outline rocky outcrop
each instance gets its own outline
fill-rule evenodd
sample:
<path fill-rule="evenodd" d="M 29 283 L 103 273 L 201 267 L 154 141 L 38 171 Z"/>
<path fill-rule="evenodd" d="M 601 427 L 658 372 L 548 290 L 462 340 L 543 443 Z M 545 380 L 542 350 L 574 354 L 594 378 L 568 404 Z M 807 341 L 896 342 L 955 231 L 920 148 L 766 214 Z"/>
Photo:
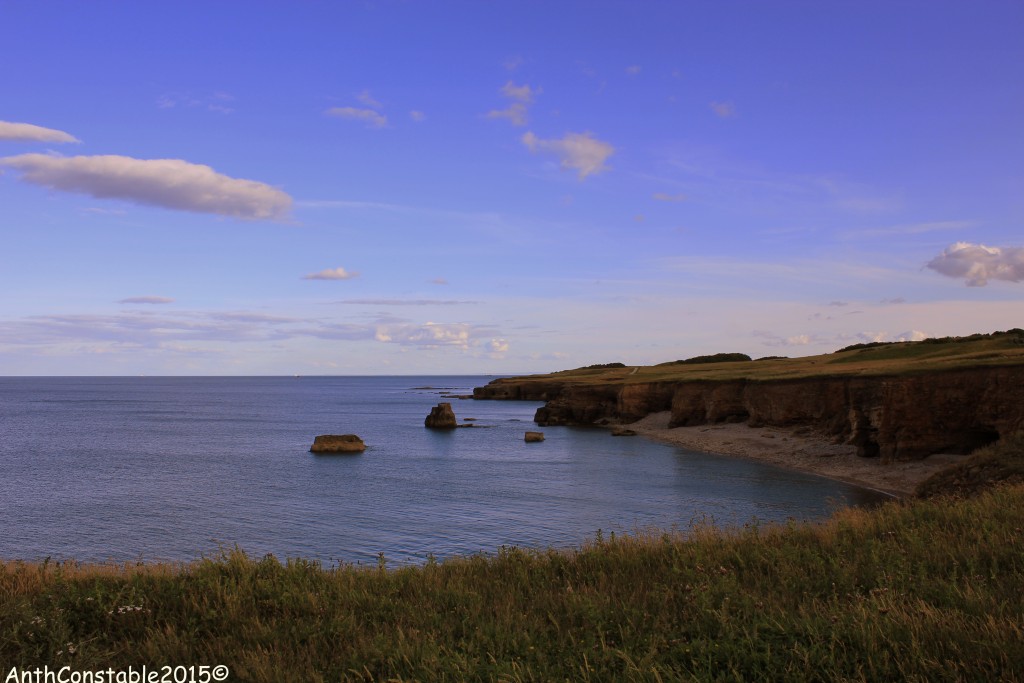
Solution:
<path fill-rule="evenodd" d="M 860 456 L 881 458 L 886 461 L 918 459 L 937 452 L 966 453 L 1006 435 L 1024 429 L 1024 365 L 948 369 L 888 376 L 824 376 L 793 379 L 686 380 L 645 383 L 588 384 L 506 380 L 474 390 L 476 398 L 543 400 L 547 403 L 536 411 L 535 420 L 539 425 L 589 425 L 605 419 L 627 424 L 654 412 L 671 411 L 671 427 L 747 420 L 752 426 L 785 426 L 808 425 L 842 442 L 856 444 Z"/>
<path fill-rule="evenodd" d="M 311 453 L 360 453 L 366 450 L 366 446 L 362 439 L 356 435 L 352 434 L 346 434 L 342 435 L 320 435 L 315 437 L 314 442 L 310 449 Z"/>
<path fill-rule="evenodd" d="M 546 401 L 550 400 L 559 394 L 564 388 L 564 383 L 556 381 L 531 381 L 527 383 L 518 381 L 514 378 L 500 378 L 482 387 L 473 388 L 473 399 Z"/>
<path fill-rule="evenodd" d="M 524 438 L 525 442 L 530 443 L 536 442 L 540 442 L 544 441 L 544 436 L 543 432 L 527 431 Z"/>
<path fill-rule="evenodd" d="M 426 428 L 439 429 L 454 429 L 459 426 L 455 415 L 450 403 L 440 403 L 431 409 L 430 413 L 425 419 L 424 423 Z"/>

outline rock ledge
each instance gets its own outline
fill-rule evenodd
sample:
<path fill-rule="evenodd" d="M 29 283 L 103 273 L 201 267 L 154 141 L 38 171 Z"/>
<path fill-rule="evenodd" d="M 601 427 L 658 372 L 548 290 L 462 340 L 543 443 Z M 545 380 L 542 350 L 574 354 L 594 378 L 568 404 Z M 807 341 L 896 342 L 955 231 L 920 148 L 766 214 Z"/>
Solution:
<path fill-rule="evenodd" d="M 356 435 L 352 434 L 346 434 L 342 435 L 319 435 L 315 437 L 314 442 L 310 449 L 311 453 L 360 453 L 366 450 L 366 446 L 362 439 Z"/>

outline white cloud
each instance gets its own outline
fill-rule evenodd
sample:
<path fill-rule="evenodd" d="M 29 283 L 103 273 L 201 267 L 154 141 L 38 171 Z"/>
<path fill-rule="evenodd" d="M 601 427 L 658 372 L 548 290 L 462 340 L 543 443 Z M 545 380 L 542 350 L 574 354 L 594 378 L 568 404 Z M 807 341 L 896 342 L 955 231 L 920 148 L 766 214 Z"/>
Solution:
<path fill-rule="evenodd" d="M 332 269 L 327 269 L 306 275 L 302 279 L 317 280 L 345 280 L 357 277 L 359 273 L 346 271 L 343 267 L 339 267 Z"/>
<path fill-rule="evenodd" d="M 955 278 L 965 278 L 967 286 L 985 286 L 989 280 L 999 280 L 1017 282 L 1024 280 L 1024 248 L 1016 247 L 992 247 L 964 242 L 957 242 L 926 264 L 927 267 L 943 275 Z"/>
<path fill-rule="evenodd" d="M 367 106 L 378 109 L 382 108 L 383 106 L 380 102 L 373 97 L 368 90 L 365 89 L 357 94 L 356 97 L 357 101 Z"/>
<path fill-rule="evenodd" d="M 453 346 L 464 350 L 469 348 L 471 337 L 472 327 L 465 323 L 439 323 L 427 322 L 421 325 L 414 324 L 382 325 L 378 326 L 374 337 L 377 341 L 422 347 Z"/>
<path fill-rule="evenodd" d="M 641 72 L 642 68 L 638 65 L 631 65 L 625 69 L 626 73 L 632 76 L 637 75 Z"/>
<path fill-rule="evenodd" d="M 523 143 L 533 152 L 541 151 L 555 154 L 560 160 L 562 168 L 577 169 L 581 180 L 592 174 L 600 173 L 608 168 L 603 162 L 614 153 L 614 147 L 610 144 L 593 138 L 589 132 L 579 133 L 567 133 L 562 139 L 540 139 L 530 131 L 521 137 Z"/>
<path fill-rule="evenodd" d="M 803 334 L 799 334 L 786 337 L 767 331 L 761 330 L 755 330 L 750 333 L 754 337 L 765 339 L 762 344 L 769 347 L 797 347 L 808 346 L 814 344 L 819 344 L 823 341 L 818 335 Z"/>
<path fill-rule="evenodd" d="M 482 303 L 478 301 L 468 300 L 414 299 L 348 299 L 336 302 L 339 304 L 362 305 L 385 306 L 419 306 L 442 305 L 472 305 Z"/>
<path fill-rule="evenodd" d="M 370 127 L 375 128 L 382 128 L 387 126 L 387 117 L 371 109 L 363 109 L 352 107 L 337 107 L 327 110 L 326 115 L 347 119 L 363 121 Z"/>
<path fill-rule="evenodd" d="M 531 104 L 534 100 L 536 95 L 540 93 L 540 89 L 534 90 L 527 84 L 521 85 L 517 85 L 512 81 L 508 81 L 502 88 L 501 92 L 510 99 L 521 102 L 525 104 Z"/>
<path fill-rule="evenodd" d="M 495 338 L 488 343 L 488 350 L 492 353 L 500 354 L 509 351 L 510 346 L 507 340 L 503 339 Z"/>
<path fill-rule="evenodd" d="M 421 122 L 425 120 L 426 116 L 422 111 L 416 110 L 411 110 L 409 113 L 409 118 L 415 122 Z"/>
<path fill-rule="evenodd" d="M 508 81 L 501 89 L 502 95 L 514 101 L 504 110 L 493 110 L 487 113 L 487 118 L 504 118 L 509 120 L 512 125 L 519 126 L 527 125 L 528 117 L 528 107 L 532 104 L 536 97 L 540 93 L 540 89 L 533 89 L 528 84 L 517 85 L 512 81 Z"/>
<path fill-rule="evenodd" d="M 730 118 L 735 117 L 736 113 L 734 104 L 730 102 L 723 102 L 713 101 L 708 105 L 716 115 L 721 118 Z"/>
<path fill-rule="evenodd" d="M 296 330 L 295 334 L 323 339 L 356 341 L 367 340 L 422 349 L 455 348 L 465 351 L 488 346 L 490 341 L 500 336 L 500 332 L 494 327 L 460 323 L 413 322 L 396 318 L 382 318 L 370 323 L 353 323 L 321 324 L 313 328 Z"/>
<path fill-rule="evenodd" d="M 652 195 L 655 200 L 666 202 L 680 202 L 685 201 L 689 198 L 684 193 L 671 194 L 659 192 Z"/>
<path fill-rule="evenodd" d="M 39 154 L 25 154 L 17 156 L 0 158 L 0 164 L 20 170 L 24 181 L 58 190 L 87 194 L 97 198 L 120 199 L 136 203 L 180 210 L 232 216 L 244 219 L 266 219 L 283 218 L 292 207 L 292 198 L 283 191 L 261 182 L 234 178 L 215 172 L 211 167 L 176 159 L 146 160 L 114 155 L 64 157 Z"/>
<path fill-rule="evenodd" d="M 0 140 L 48 142 L 57 143 L 76 143 L 81 142 L 77 138 L 63 131 L 43 127 L 31 124 L 0 121 Z"/>
<path fill-rule="evenodd" d="M 851 337 L 863 343 L 881 343 L 902 342 L 921 341 L 930 337 L 928 333 L 918 330 L 910 330 L 904 332 L 892 334 L 886 331 L 875 332 L 871 331 L 858 332 Z"/>
<path fill-rule="evenodd" d="M 137 297 L 129 297 L 118 301 L 118 303 L 125 304 L 169 304 L 176 301 L 172 298 L 160 296 L 139 296 Z"/>
<path fill-rule="evenodd" d="M 448 285 L 449 281 L 443 277 L 439 277 L 431 280 L 431 284 L 440 285 Z"/>
<path fill-rule="evenodd" d="M 501 110 L 492 110 L 488 112 L 486 116 L 493 119 L 502 118 L 508 119 L 511 124 L 515 126 L 524 126 L 528 122 L 527 109 L 523 103 L 517 102 L 513 102 L 508 108 Z"/>

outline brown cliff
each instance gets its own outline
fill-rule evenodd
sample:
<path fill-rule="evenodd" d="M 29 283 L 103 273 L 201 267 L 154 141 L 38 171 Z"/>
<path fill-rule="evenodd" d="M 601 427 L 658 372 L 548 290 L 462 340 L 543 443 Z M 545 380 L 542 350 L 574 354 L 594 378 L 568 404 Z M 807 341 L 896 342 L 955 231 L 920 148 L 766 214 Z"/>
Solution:
<path fill-rule="evenodd" d="M 540 425 L 588 425 L 603 419 L 626 424 L 654 412 L 671 411 L 670 427 L 726 422 L 748 422 L 753 426 L 783 426 L 808 425 L 843 442 L 855 444 L 861 456 L 879 456 L 885 461 L 918 459 L 934 453 L 966 453 L 1024 428 L 1024 364 L 998 365 L 991 363 L 973 367 L 957 366 L 891 374 L 817 375 L 791 378 L 680 379 L 649 382 L 631 381 L 635 373 L 604 381 L 569 377 L 559 380 L 551 377 L 501 379 L 473 391 L 476 399 L 545 400 L 545 405 L 537 410 L 534 420 Z"/>

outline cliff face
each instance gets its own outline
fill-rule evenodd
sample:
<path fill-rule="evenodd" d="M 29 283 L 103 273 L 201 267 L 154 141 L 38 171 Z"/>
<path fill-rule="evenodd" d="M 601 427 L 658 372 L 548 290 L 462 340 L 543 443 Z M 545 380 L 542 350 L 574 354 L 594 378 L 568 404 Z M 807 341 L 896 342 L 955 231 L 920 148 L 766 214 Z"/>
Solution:
<path fill-rule="evenodd" d="M 752 426 L 808 425 L 856 446 L 860 455 L 891 460 L 918 459 L 937 452 L 965 453 L 1024 427 L 1024 365 L 944 370 L 910 375 L 860 377 L 856 376 L 765 380 L 708 380 L 591 384 L 551 381 L 501 380 L 474 390 L 474 398 L 544 400 L 547 404 L 538 410 L 534 420 L 541 425 L 591 424 L 602 419 L 629 423 L 654 412 L 671 410 L 670 427 L 722 422 L 748 421 Z"/>

